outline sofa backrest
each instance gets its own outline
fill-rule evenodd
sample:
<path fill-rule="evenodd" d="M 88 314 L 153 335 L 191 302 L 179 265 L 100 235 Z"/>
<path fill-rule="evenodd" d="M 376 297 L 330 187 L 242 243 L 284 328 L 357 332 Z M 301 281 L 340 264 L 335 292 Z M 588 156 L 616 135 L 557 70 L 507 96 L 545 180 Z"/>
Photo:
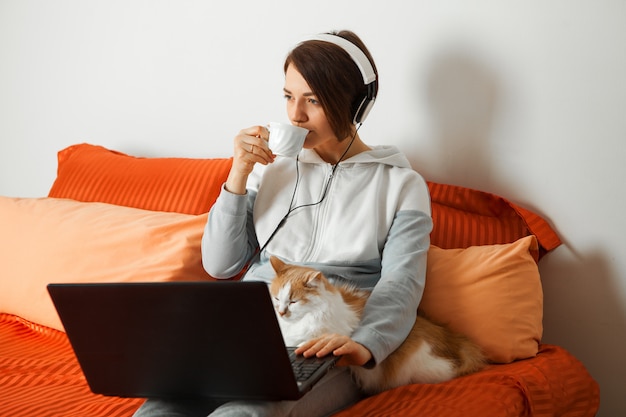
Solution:
<path fill-rule="evenodd" d="M 68 198 L 85 202 L 102 202 L 150 210 L 179 212 L 189 214 L 200 214 L 208 211 L 216 199 L 232 165 L 232 158 L 199 159 L 189 158 L 141 158 L 89 144 L 76 144 L 58 152 L 58 170 L 57 177 L 49 193 L 49 197 Z M 430 243 L 445 249 L 491 244 L 510 243 L 532 234 L 536 236 L 539 243 L 537 259 L 561 244 L 556 233 L 542 217 L 499 196 L 459 186 L 429 182 L 432 203 L 433 229 Z"/>

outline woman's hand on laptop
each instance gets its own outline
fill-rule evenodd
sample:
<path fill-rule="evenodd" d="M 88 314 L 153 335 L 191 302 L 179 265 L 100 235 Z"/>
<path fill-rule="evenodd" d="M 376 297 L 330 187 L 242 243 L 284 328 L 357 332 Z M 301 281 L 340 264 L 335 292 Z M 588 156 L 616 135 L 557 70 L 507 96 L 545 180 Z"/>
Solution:
<path fill-rule="evenodd" d="M 301 345 L 296 349 L 295 353 L 304 355 L 306 357 L 310 357 L 314 356 L 321 357 L 325 356 L 331 353 L 336 356 L 341 356 L 340 360 L 337 362 L 337 366 L 345 366 L 349 365 L 362 366 L 369 362 L 372 358 L 371 352 L 364 346 L 354 341 L 349 336 L 334 334 L 326 334 L 306 342 Z"/>

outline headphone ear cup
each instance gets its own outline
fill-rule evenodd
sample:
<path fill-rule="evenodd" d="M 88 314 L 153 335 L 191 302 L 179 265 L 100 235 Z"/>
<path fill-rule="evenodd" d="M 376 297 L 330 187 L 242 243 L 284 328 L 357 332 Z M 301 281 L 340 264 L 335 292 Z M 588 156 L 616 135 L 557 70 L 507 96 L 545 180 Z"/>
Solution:
<path fill-rule="evenodd" d="M 362 103 L 355 117 L 354 122 L 356 124 L 361 124 L 365 120 L 368 115 L 374 104 L 374 100 L 372 99 L 367 99 L 366 97 Z"/>
<path fill-rule="evenodd" d="M 376 80 L 367 85 L 367 93 L 366 95 L 357 107 L 354 113 L 353 121 L 354 125 L 363 123 L 372 108 L 374 104 L 377 93 L 378 87 L 377 81 Z"/>
<path fill-rule="evenodd" d="M 358 107 L 354 115 L 353 124 L 361 124 L 365 120 L 374 104 L 374 100 L 369 98 L 370 97 L 365 97 L 361 102 Z"/>

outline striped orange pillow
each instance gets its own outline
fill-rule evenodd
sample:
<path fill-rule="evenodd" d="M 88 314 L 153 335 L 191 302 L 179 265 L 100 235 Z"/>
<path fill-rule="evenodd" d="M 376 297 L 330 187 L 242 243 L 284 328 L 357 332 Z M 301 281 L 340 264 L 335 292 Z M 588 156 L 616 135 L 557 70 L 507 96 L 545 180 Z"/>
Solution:
<path fill-rule="evenodd" d="M 535 213 L 518 206 L 503 198 L 496 195 L 459 186 L 429 182 L 428 186 L 431 195 L 433 228 L 431 235 L 431 243 L 443 249 L 464 248 L 472 246 L 511 243 L 525 236 L 535 235 L 539 243 L 538 248 L 532 253 L 536 260 L 561 244 L 559 237 L 546 221 Z"/>
<path fill-rule="evenodd" d="M 77 144 L 62 150 L 58 153 L 58 166 L 57 177 L 49 193 L 49 197 L 73 199 L 84 202 L 101 202 L 149 210 L 197 214 L 208 212 L 218 196 L 222 185 L 226 181 L 232 162 L 232 158 L 214 159 L 168 158 L 143 158 L 131 156 L 99 146 L 87 144 Z"/>

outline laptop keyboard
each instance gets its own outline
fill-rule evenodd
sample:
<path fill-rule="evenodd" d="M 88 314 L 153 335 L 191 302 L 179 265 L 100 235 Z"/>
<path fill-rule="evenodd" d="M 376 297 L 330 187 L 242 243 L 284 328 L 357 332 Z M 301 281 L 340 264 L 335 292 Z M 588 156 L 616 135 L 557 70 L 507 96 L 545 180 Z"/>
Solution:
<path fill-rule="evenodd" d="M 327 359 L 321 359 L 313 357 L 311 358 L 306 358 L 301 355 L 297 355 L 294 353 L 295 347 L 288 347 L 289 356 L 291 361 L 292 367 L 297 381 L 305 381 L 319 369 L 323 364 L 327 362 Z"/>

